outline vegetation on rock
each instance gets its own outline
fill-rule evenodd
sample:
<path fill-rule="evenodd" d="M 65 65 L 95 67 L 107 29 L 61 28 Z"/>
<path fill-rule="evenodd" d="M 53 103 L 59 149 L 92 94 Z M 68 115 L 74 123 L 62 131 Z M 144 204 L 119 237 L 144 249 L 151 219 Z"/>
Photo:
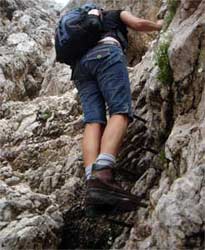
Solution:
<path fill-rule="evenodd" d="M 169 60 L 168 51 L 170 43 L 170 40 L 163 40 L 159 45 L 156 51 L 155 58 L 156 65 L 157 65 L 159 69 L 158 76 L 158 80 L 164 85 L 168 85 L 172 84 L 173 80 L 173 73 L 170 64 Z"/>
<path fill-rule="evenodd" d="M 165 28 L 163 29 L 167 29 L 173 19 L 175 15 L 180 2 L 180 0 L 167 0 L 167 4 L 168 10 L 167 14 L 165 16 Z"/>

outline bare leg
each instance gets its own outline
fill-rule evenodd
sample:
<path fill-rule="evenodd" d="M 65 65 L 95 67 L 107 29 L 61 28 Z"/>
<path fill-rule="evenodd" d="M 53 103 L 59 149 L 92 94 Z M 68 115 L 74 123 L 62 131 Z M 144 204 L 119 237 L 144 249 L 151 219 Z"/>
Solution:
<path fill-rule="evenodd" d="M 101 213 L 104 214 L 104 212 L 116 213 L 120 212 L 121 213 L 133 211 L 137 209 L 138 205 L 140 205 L 139 199 L 130 193 L 121 188 L 115 180 L 113 174 L 113 169 L 105 165 L 105 168 L 96 168 L 101 166 L 96 164 L 93 168 L 91 174 L 92 178 L 88 179 L 88 183 L 87 190 L 85 198 L 85 210 L 87 216 L 94 216 Z M 122 143 L 125 134 L 127 129 L 128 123 L 128 119 L 126 115 L 113 115 L 110 119 L 106 127 L 102 137 L 101 144 L 101 148 L 100 153 L 106 153 L 111 154 L 116 156 Z M 101 209 L 98 208 L 101 203 Z"/>
<path fill-rule="evenodd" d="M 106 153 L 111 154 L 115 156 L 117 156 L 117 152 L 118 153 L 124 137 L 126 133 L 128 125 L 128 119 L 127 115 L 120 114 L 116 114 L 116 115 L 111 116 L 103 134 L 102 141 L 101 139 L 101 144 L 100 153 Z"/>
<path fill-rule="evenodd" d="M 116 157 L 118 153 L 124 137 L 126 133 L 128 125 L 128 119 L 127 115 L 117 114 L 112 116 L 111 116 L 106 127 L 105 128 L 101 141 L 100 152 L 101 154 L 104 153 L 110 154 Z M 113 178 L 112 171 L 111 167 L 110 169 L 103 169 L 100 171 L 95 171 L 94 175 L 101 179 L 101 180 L 110 182 Z"/>
<path fill-rule="evenodd" d="M 83 148 L 83 152 L 84 164 L 85 166 L 89 166 L 93 164 L 95 161 L 97 157 L 100 152 L 101 139 L 103 134 L 104 129 L 104 125 L 103 124 L 95 123 L 88 123 L 90 124 L 86 124 L 84 133 L 82 146 Z"/>
<path fill-rule="evenodd" d="M 87 124 L 85 128 L 84 136 L 83 141 L 83 146 L 84 166 L 91 166 L 96 160 L 97 156 L 101 153 L 105 153 L 110 154 L 116 157 L 122 143 L 124 137 L 126 133 L 128 125 L 128 119 L 127 115 L 120 114 L 116 114 L 111 117 L 108 122 L 107 126 L 105 127 L 101 124 L 95 123 Z M 111 172 L 112 171 L 104 170 L 110 173 L 105 174 L 108 175 L 108 179 L 111 178 Z M 101 177 L 104 172 L 100 171 L 97 176 Z"/>

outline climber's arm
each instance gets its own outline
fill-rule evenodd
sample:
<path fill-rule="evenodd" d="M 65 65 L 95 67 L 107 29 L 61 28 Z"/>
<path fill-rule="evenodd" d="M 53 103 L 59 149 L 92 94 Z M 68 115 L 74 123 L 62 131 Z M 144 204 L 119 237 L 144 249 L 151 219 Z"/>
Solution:
<path fill-rule="evenodd" d="M 127 11 L 122 11 L 120 15 L 120 17 L 123 23 L 124 23 L 130 28 L 136 31 L 150 32 L 151 31 L 160 31 L 162 27 L 163 23 L 163 20 L 158 20 L 156 23 L 145 19 L 139 18 L 136 17 L 129 12 Z"/>

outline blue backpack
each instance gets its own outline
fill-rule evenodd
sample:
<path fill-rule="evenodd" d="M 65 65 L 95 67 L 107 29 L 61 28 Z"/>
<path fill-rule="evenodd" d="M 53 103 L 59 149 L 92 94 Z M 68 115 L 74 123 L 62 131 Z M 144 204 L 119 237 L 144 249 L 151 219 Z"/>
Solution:
<path fill-rule="evenodd" d="M 88 12 L 93 9 L 99 9 L 98 5 L 92 4 L 86 4 L 78 8 L 69 11 L 64 15 L 61 18 L 56 29 L 55 40 L 56 57 L 56 61 L 70 65 L 75 65 L 76 61 L 82 57 L 88 50 L 96 45 L 99 40 L 100 40 L 103 28 L 101 17 L 94 15 L 88 15 Z"/>

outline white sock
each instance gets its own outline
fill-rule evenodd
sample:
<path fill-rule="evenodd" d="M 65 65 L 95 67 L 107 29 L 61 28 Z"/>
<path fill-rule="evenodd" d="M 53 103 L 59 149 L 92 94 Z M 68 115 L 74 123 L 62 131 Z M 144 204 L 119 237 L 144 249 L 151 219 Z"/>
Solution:
<path fill-rule="evenodd" d="M 90 166 L 85 167 L 85 172 L 86 180 L 90 179 L 92 171 L 92 165 Z"/>
<path fill-rule="evenodd" d="M 103 153 L 99 154 L 96 160 L 96 164 L 103 165 L 107 165 L 105 166 L 112 167 L 116 162 L 116 157 L 111 154 L 106 153 Z"/>
<path fill-rule="evenodd" d="M 98 166 L 95 168 L 100 170 L 102 167 L 102 166 L 106 166 L 112 168 L 113 166 L 116 162 L 116 157 L 111 154 L 103 153 L 101 155 L 100 153 L 96 160 L 96 164 L 99 164 L 99 167 L 98 169 Z M 90 166 L 85 167 L 85 170 L 86 180 L 90 179 L 90 178 L 92 174 L 92 165 Z"/>

